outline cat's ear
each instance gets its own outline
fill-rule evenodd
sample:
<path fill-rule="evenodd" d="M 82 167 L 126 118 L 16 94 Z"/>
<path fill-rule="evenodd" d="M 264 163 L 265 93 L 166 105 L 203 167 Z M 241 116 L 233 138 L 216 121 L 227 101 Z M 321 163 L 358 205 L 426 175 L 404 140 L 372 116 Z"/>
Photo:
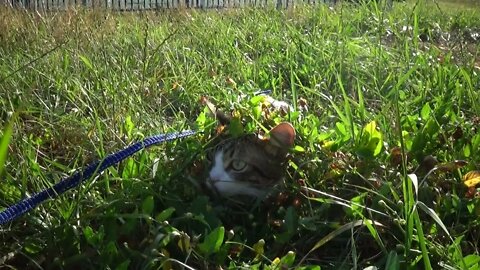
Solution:
<path fill-rule="evenodd" d="M 293 146 L 295 137 L 296 136 L 294 127 L 289 123 L 288 122 L 284 122 L 279 124 L 270 130 L 269 134 L 270 136 L 270 143 L 275 146 L 283 149 L 287 149 Z"/>

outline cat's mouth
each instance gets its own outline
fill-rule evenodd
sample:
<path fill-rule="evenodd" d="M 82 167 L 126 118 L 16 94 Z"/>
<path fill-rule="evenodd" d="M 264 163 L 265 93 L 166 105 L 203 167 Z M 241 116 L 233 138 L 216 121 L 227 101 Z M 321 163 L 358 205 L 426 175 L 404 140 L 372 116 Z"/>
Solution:
<path fill-rule="evenodd" d="M 206 185 L 208 189 L 209 189 L 218 196 L 222 194 L 221 193 L 217 187 L 216 185 L 219 183 L 224 182 L 224 181 L 208 177 L 206 180 Z"/>
<path fill-rule="evenodd" d="M 207 178 L 206 184 L 209 189 L 217 195 L 223 197 L 228 197 L 241 195 L 243 196 L 254 197 L 258 198 L 264 196 L 267 190 L 263 189 L 259 189 L 259 188 L 251 185 L 243 181 L 239 181 L 223 180 L 212 178 Z"/>
<path fill-rule="evenodd" d="M 206 180 L 207 185 L 209 188 L 217 190 L 217 185 L 221 184 L 222 183 L 226 183 L 231 182 L 231 181 L 219 179 L 208 177 Z"/>
<path fill-rule="evenodd" d="M 206 181 L 208 186 L 210 187 L 214 187 L 215 183 L 216 183 L 221 180 L 216 180 L 209 177 L 206 179 Z"/>
<path fill-rule="evenodd" d="M 227 183 L 233 183 L 242 182 L 242 181 L 226 179 L 221 179 L 208 177 L 206 180 L 208 185 L 213 187 L 214 186 L 218 184 Z"/>

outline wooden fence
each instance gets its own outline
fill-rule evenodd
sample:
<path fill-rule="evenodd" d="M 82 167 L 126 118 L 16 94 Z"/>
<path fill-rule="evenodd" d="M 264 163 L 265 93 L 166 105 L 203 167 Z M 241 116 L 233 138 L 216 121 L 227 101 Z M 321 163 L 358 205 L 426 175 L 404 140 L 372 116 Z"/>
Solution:
<path fill-rule="evenodd" d="M 250 6 L 259 7 L 274 6 L 278 8 L 287 8 L 293 5 L 294 1 L 311 4 L 330 2 L 336 2 L 336 0 L 0 0 L 0 2 L 12 7 L 39 10 L 66 10 L 66 9 L 79 6 L 89 8 L 107 9 L 119 11 L 132 11 L 153 10 L 177 8 L 221 8 L 244 7 Z"/>

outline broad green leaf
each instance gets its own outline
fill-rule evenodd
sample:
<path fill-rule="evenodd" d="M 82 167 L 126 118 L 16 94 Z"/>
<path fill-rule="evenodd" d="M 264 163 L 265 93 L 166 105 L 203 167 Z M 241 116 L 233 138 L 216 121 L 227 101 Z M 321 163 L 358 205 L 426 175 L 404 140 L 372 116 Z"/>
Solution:
<path fill-rule="evenodd" d="M 331 147 L 335 145 L 335 141 L 324 141 L 322 145 L 322 148 L 329 149 L 329 150 L 333 148 Z"/>
<path fill-rule="evenodd" d="M 476 203 L 473 201 L 471 201 L 467 203 L 466 207 L 468 211 L 469 214 L 473 214 L 476 209 Z"/>
<path fill-rule="evenodd" d="M 463 261 L 463 257 L 461 249 L 459 248 L 463 239 L 465 235 L 461 235 L 457 237 L 456 237 L 454 241 L 452 238 L 452 244 L 448 246 L 449 257 L 453 258 L 453 260 L 459 262 Z"/>
<path fill-rule="evenodd" d="M 233 117 L 230 122 L 229 125 L 229 131 L 231 135 L 235 136 L 239 136 L 243 134 L 243 126 L 240 119 L 237 117 Z"/>
<path fill-rule="evenodd" d="M 381 151 L 383 147 L 383 137 L 382 133 L 378 131 L 377 126 L 375 121 L 373 121 L 366 125 L 365 130 L 369 133 L 370 137 L 370 140 L 368 144 L 368 148 L 372 150 L 373 156 L 377 156 Z"/>
<path fill-rule="evenodd" d="M 480 267 L 480 256 L 475 254 L 471 254 L 464 257 L 464 261 L 468 268 L 469 267 L 471 269 L 479 269 Z M 475 266 L 477 268 L 471 268 Z"/>
<path fill-rule="evenodd" d="M 428 102 L 422 107 L 420 115 L 423 120 L 427 120 L 430 116 L 432 110 Z"/>
<path fill-rule="evenodd" d="M 414 138 L 411 146 L 411 150 L 415 152 L 420 152 L 423 150 L 427 143 L 427 140 L 424 134 L 422 133 L 417 133 L 417 134 Z"/>
<path fill-rule="evenodd" d="M 118 255 L 118 251 L 116 243 L 114 241 L 110 241 L 105 247 L 102 251 L 111 256 L 115 256 Z"/>
<path fill-rule="evenodd" d="M 390 252 L 388 255 L 386 264 L 384 269 L 393 270 L 399 270 L 400 268 L 400 260 L 396 251 L 390 251 Z"/>
<path fill-rule="evenodd" d="M 363 129 L 362 135 L 357 145 L 356 150 L 357 155 L 370 158 L 375 156 L 379 154 L 383 147 L 383 137 L 381 133 L 377 129 L 376 121 L 372 121 L 366 125 Z"/>
<path fill-rule="evenodd" d="M 145 214 L 149 215 L 153 212 L 154 206 L 154 200 L 153 196 L 149 195 L 151 196 L 147 196 L 143 201 L 142 206 L 142 212 Z"/>
<path fill-rule="evenodd" d="M 342 123 L 338 122 L 334 125 L 336 125 L 337 130 L 341 135 L 345 137 L 346 135 L 347 137 L 347 131 L 345 125 Z"/>
<path fill-rule="evenodd" d="M 370 140 L 368 145 L 367 146 L 370 151 L 371 151 L 373 156 L 377 156 L 381 151 L 383 146 L 383 142 L 380 137 L 375 137 Z"/>
<path fill-rule="evenodd" d="M 464 145 L 463 149 L 463 153 L 464 157 L 470 157 L 471 153 L 471 149 L 470 144 L 469 145 L 468 143 Z"/>
<path fill-rule="evenodd" d="M 23 248 L 27 254 L 35 254 L 40 253 L 43 249 L 44 251 L 44 243 L 40 243 L 36 240 L 38 239 L 28 239 L 25 243 L 21 244 L 23 245 Z"/>
<path fill-rule="evenodd" d="M 130 115 L 129 115 L 125 118 L 124 127 L 126 133 L 129 138 L 132 136 L 134 128 L 134 124 Z"/>
<path fill-rule="evenodd" d="M 286 255 L 282 257 L 280 261 L 280 265 L 282 269 L 288 266 L 289 267 L 291 267 L 293 264 L 295 260 L 295 252 L 291 251 L 289 251 Z"/>
<path fill-rule="evenodd" d="M 171 207 L 168 208 L 164 210 L 160 213 L 157 215 L 155 219 L 159 222 L 162 222 L 166 220 L 175 212 L 175 208 Z"/>
<path fill-rule="evenodd" d="M 430 118 L 425 125 L 425 127 L 424 129 L 426 133 L 427 134 L 431 136 L 435 135 L 440 129 L 440 127 L 438 123 L 434 118 Z"/>
<path fill-rule="evenodd" d="M 255 95 L 257 96 L 253 96 L 249 101 L 250 105 L 252 105 L 252 107 L 254 107 L 262 103 L 266 98 L 266 96 L 264 95 Z"/>
<path fill-rule="evenodd" d="M 253 245 L 253 249 L 256 255 L 255 259 L 258 260 L 262 257 L 264 253 L 264 249 L 265 243 L 264 239 L 260 239 L 258 242 Z"/>
<path fill-rule="evenodd" d="M 406 150 L 410 151 L 412 148 L 413 143 L 411 134 L 408 132 L 403 130 L 402 133 L 402 135 L 406 149 Z"/>
<path fill-rule="evenodd" d="M 329 131 L 324 133 L 322 133 L 318 134 L 317 139 L 317 141 L 323 141 L 331 137 L 335 132 L 332 130 Z"/>
<path fill-rule="evenodd" d="M 473 137 L 471 141 L 472 143 L 472 148 L 474 152 L 476 152 L 480 151 L 480 134 L 478 134 L 474 136 Z"/>
<path fill-rule="evenodd" d="M 129 158 L 124 162 L 125 166 L 122 171 L 121 176 L 123 178 L 127 179 L 135 176 L 139 174 L 138 169 L 139 164 L 136 162 L 135 162 L 133 158 Z"/>
<path fill-rule="evenodd" d="M 375 121 L 371 121 L 371 122 L 366 125 L 365 124 L 364 131 L 366 131 L 370 136 L 374 136 L 375 133 L 379 133 L 378 132 L 376 129 L 377 128 L 376 123 Z"/>
<path fill-rule="evenodd" d="M 195 121 L 197 129 L 200 131 L 203 131 L 205 128 L 206 118 L 206 114 L 205 112 L 201 112 L 197 117 L 196 121 Z"/>
<path fill-rule="evenodd" d="M 132 260 L 128 259 L 124 261 L 118 265 L 115 269 L 118 270 L 128 270 L 129 268 L 129 264 L 130 266 L 131 261 Z"/>
<path fill-rule="evenodd" d="M 223 242 L 225 229 L 223 228 L 225 227 L 218 227 L 208 234 L 205 238 L 203 242 L 199 244 L 199 248 L 205 255 L 209 255 L 214 253 L 218 251 L 221 246 Z"/>
<path fill-rule="evenodd" d="M 305 149 L 302 147 L 298 145 L 296 145 L 293 150 L 296 152 L 305 152 Z"/>
<path fill-rule="evenodd" d="M 94 247 L 98 247 L 100 244 L 105 235 L 104 231 L 104 227 L 102 225 L 98 231 L 94 231 L 90 226 L 85 226 L 87 227 L 83 228 L 83 232 L 85 239 L 87 242 L 89 244 Z"/>
<path fill-rule="evenodd" d="M 302 266 L 295 269 L 299 270 L 321 270 L 321 267 L 317 265 L 312 265 L 310 266 Z"/>
<path fill-rule="evenodd" d="M 344 209 L 350 215 L 357 217 L 362 217 L 363 208 L 361 206 L 365 205 L 364 200 L 367 194 L 366 193 L 362 193 L 350 199 L 350 207 Z"/>
<path fill-rule="evenodd" d="M 88 243 L 93 246 L 96 246 L 97 242 L 95 238 L 95 234 L 93 230 L 90 226 L 86 226 L 83 230 L 83 233 L 85 238 L 87 242 Z"/>
<path fill-rule="evenodd" d="M 262 108 L 259 106 L 254 107 L 252 109 L 252 113 L 254 117 L 254 119 L 260 119 L 262 114 Z"/>

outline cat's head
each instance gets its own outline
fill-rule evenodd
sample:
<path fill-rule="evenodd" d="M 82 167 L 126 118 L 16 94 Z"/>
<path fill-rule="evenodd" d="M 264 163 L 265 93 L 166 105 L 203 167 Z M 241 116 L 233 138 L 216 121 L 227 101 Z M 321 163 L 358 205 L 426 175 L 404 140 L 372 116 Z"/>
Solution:
<path fill-rule="evenodd" d="M 209 152 L 209 158 L 211 166 L 207 180 L 207 186 L 217 194 L 223 196 L 246 195 L 254 197 L 262 197 L 271 190 L 273 186 L 282 181 L 285 169 L 285 165 L 288 151 L 293 145 L 295 137 L 295 131 L 293 127 L 290 123 L 282 123 L 270 130 L 268 139 L 252 134 L 227 140 L 219 144 Z"/>

